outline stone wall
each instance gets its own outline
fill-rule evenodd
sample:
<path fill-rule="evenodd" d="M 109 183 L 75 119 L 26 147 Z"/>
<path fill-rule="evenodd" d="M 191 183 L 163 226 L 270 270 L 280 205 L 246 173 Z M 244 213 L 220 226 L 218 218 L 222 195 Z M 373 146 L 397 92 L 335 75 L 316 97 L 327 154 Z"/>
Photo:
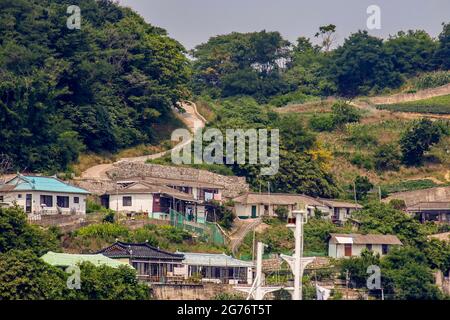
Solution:
<path fill-rule="evenodd" d="M 413 205 L 419 202 L 445 201 L 450 201 L 450 187 L 435 187 L 437 188 L 432 188 L 421 190 L 410 191 L 391 194 L 391 195 L 383 201 L 388 202 L 391 200 L 394 199 L 404 200 L 407 206 Z"/>
<path fill-rule="evenodd" d="M 212 300 L 217 294 L 222 293 L 228 293 L 239 294 L 239 292 L 233 289 L 233 285 L 215 284 L 206 283 L 204 284 L 151 284 L 151 290 L 155 299 L 160 300 Z"/>
<path fill-rule="evenodd" d="M 142 179 L 151 177 L 156 178 L 187 180 L 215 184 L 224 187 L 223 194 L 224 198 L 233 198 L 241 194 L 249 191 L 249 187 L 244 177 L 229 176 L 225 176 L 209 172 L 209 171 L 183 167 L 164 166 L 160 165 L 129 162 L 121 162 L 114 164 L 113 168 L 106 173 L 112 179 L 125 179 L 142 178 Z"/>

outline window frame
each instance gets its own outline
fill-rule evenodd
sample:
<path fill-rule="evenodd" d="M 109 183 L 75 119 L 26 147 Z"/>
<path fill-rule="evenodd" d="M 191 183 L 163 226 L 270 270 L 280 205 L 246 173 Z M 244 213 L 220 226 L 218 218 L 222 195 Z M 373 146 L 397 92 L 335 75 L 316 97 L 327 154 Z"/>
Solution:
<path fill-rule="evenodd" d="M 133 206 L 132 201 L 133 203 L 132 198 L 132 196 L 123 196 L 122 199 L 122 206 L 125 207 L 131 207 Z"/>
<path fill-rule="evenodd" d="M 52 208 L 54 203 L 53 195 L 40 194 L 40 204 L 42 207 L 43 203 L 46 207 L 47 208 Z M 48 202 L 46 201 L 50 199 L 50 201 Z M 50 203 L 50 205 L 47 204 Z"/>
<path fill-rule="evenodd" d="M 68 196 L 56 196 L 57 199 L 56 200 L 57 207 L 62 208 L 66 208 L 66 209 L 70 207 L 70 197 Z M 64 200 L 63 203 L 64 201 L 63 205 L 59 205 L 61 204 L 60 200 Z M 66 200 L 67 202 L 67 207 L 66 204 Z"/>

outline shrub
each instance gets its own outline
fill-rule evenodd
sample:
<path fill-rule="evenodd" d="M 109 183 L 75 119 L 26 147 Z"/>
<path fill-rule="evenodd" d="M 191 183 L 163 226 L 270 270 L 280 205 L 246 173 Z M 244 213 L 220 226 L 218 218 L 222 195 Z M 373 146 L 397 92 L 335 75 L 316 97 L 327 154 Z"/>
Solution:
<path fill-rule="evenodd" d="M 372 159 L 369 157 L 365 155 L 358 152 L 354 154 L 350 161 L 352 164 L 358 166 L 359 168 L 363 168 L 367 170 L 371 170 L 374 168 L 374 164 Z"/>
<path fill-rule="evenodd" d="M 343 101 L 337 101 L 332 107 L 333 120 L 335 125 L 335 126 L 340 127 L 348 123 L 355 123 L 360 121 L 361 115 L 359 111 L 354 107 Z"/>
<path fill-rule="evenodd" d="M 359 125 L 351 125 L 351 124 L 347 126 L 347 130 L 349 134 L 347 138 L 347 140 L 356 146 L 361 147 L 369 147 L 374 146 L 378 144 L 378 142 L 375 136 L 369 132 L 367 128 L 363 126 Z"/>
<path fill-rule="evenodd" d="M 85 237 L 97 237 L 111 242 L 120 237 L 127 237 L 129 234 L 129 230 L 124 226 L 118 224 L 112 223 L 104 223 L 102 224 L 95 224 L 80 228 L 75 232 L 75 236 Z"/>
<path fill-rule="evenodd" d="M 289 212 L 287 208 L 285 207 L 278 207 L 275 209 L 275 213 L 280 221 L 286 221 L 287 217 L 288 219 L 288 214 Z"/>
<path fill-rule="evenodd" d="M 312 129 L 316 131 L 323 132 L 325 131 L 330 132 L 334 130 L 335 128 L 334 119 L 332 115 L 330 114 L 325 114 L 321 115 L 315 115 L 310 119 L 309 124 Z"/>
<path fill-rule="evenodd" d="M 398 149 L 395 145 L 391 144 L 387 144 L 379 147 L 375 150 L 374 156 L 374 160 L 376 169 L 380 171 L 389 170 L 398 170 L 401 162 L 401 155 Z"/>

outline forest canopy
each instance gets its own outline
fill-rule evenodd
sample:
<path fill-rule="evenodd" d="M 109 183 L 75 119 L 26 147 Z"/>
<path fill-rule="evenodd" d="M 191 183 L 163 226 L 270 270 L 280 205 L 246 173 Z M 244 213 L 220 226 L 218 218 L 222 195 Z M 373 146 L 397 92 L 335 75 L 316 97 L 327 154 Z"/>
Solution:
<path fill-rule="evenodd" d="M 114 152 L 119 149 L 141 143 L 153 142 L 155 136 L 154 124 L 167 122 L 172 115 L 171 108 L 188 94 L 189 65 L 184 48 L 176 41 L 168 37 L 164 30 L 146 23 L 139 15 L 110 1 L 79 0 L 75 1 L 51 0 L 34 1 L 20 0 L 6 0 L 0 2 L 0 152 L 11 156 L 17 170 L 46 171 L 64 170 L 70 162 L 76 161 L 80 152 L 85 151 L 99 152 L 103 151 Z M 67 28 L 67 8 L 71 5 L 78 5 L 81 10 L 81 30 Z"/>

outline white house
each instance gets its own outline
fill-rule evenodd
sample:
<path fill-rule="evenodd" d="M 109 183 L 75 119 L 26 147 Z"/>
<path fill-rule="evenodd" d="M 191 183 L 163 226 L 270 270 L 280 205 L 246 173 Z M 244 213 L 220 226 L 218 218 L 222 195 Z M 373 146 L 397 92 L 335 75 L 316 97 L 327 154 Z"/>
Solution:
<path fill-rule="evenodd" d="M 346 202 L 338 200 L 320 198 L 319 199 L 328 210 L 327 210 L 329 214 L 328 218 L 330 218 L 334 223 L 341 224 L 345 223 L 352 215 L 353 212 L 360 210 L 364 207 L 356 203 Z"/>
<path fill-rule="evenodd" d="M 20 174 L 15 177 L 4 184 L 0 186 L 0 203 L 11 205 L 16 204 L 24 209 L 27 214 L 86 214 L 86 199 L 89 191 L 73 186 L 54 177 L 32 176 L 25 176 Z"/>
<path fill-rule="evenodd" d="M 366 249 L 382 256 L 388 253 L 392 246 L 402 245 L 401 241 L 394 235 L 380 235 L 370 234 L 366 235 L 358 234 L 331 234 L 328 243 L 329 244 L 328 255 L 333 258 L 342 258 L 356 256 L 360 256 L 362 251 Z"/>
<path fill-rule="evenodd" d="M 150 218 L 161 219 L 168 219 L 171 209 L 183 214 L 190 221 L 202 223 L 205 221 L 205 210 L 203 205 L 200 205 L 198 201 L 191 195 L 163 185 L 153 185 L 145 181 L 139 181 L 123 186 L 117 185 L 116 190 L 109 190 L 106 194 L 101 197 L 102 205 L 118 212 L 127 213 L 146 213 Z"/>

